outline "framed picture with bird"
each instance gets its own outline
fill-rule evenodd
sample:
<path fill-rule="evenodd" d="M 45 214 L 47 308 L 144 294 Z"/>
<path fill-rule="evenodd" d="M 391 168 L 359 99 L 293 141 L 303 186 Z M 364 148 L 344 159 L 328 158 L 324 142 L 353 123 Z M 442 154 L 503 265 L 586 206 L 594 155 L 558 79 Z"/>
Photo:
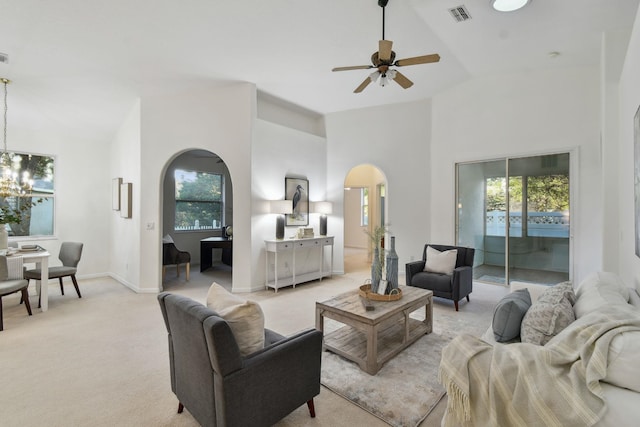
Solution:
<path fill-rule="evenodd" d="M 292 200 L 292 214 L 285 214 L 285 226 L 305 226 L 309 224 L 309 184 L 307 179 L 285 177 L 285 200 Z"/>

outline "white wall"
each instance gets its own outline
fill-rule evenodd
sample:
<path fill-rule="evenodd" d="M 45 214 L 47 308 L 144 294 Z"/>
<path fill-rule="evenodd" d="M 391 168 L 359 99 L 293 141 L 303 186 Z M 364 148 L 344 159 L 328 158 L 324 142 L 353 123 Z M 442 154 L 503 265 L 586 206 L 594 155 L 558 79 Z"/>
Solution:
<path fill-rule="evenodd" d="M 276 218 L 274 214 L 269 214 L 269 200 L 284 200 L 285 186 L 285 177 L 306 178 L 309 182 L 309 198 L 310 202 L 326 200 L 326 183 L 327 179 L 326 162 L 326 142 L 325 138 L 258 119 L 254 124 L 254 130 L 252 152 L 252 197 L 254 201 L 254 208 L 252 222 L 252 230 L 254 237 L 251 255 L 251 267 L 255 274 L 254 281 L 250 284 L 238 289 L 238 291 L 252 291 L 264 288 L 265 270 L 265 239 L 275 239 L 275 228 Z M 296 271 L 301 272 L 317 269 L 317 258 L 312 254 L 296 254 Z M 319 235 L 319 215 L 310 213 L 308 227 L 314 227 L 314 235 Z M 285 227 L 285 238 L 293 236 L 299 227 Z M 281 266 L 278 273 L 284 276 L 291 275 L 290 262 L 289 267 Z M 335 215 L 328 215 L 328 234 L 333 235 L 332 225 Z M 279 260 L 284 263 L 285 259 Z M 236 269 L 234 264 L 234 275 Z"/>
<path fill-rule="evenodd" d="M 104 254 L 109 238 L 109 220 L 111 213 L 111 182 L 109 172 L 109 162 L 102 159 L 108 159 L 109 147 L 105 141 L 82 139 L 65 130 L 70 124 L 57 123 L 55 127 L 60 128 L 59 132 L 43 132 L 38 121 L 28 123 L 26 128 L 21 127 L 21 123 L 14 125 L 9 116 L 7 144 L 8 150 L 52 156 L 55 160 L 55 237 L 41 239 L 9 238 L 22 243 L 38 244 L 47 249 L 51 254 L 49 265 L 61 265 L 58 256 L 60 245 L 63 241 L 78 241 L 84 244 L 82 258 L 78 268 L 78 277 L 94 277 L 108 274 L 109 268 L 108 255 Z M 33 115 L 44 122 L 51 119 L 45 113 L 40 118 L 38 109 Z M 11 98 L 9 98 L 9 115 L 11 115 Z M 47 126 L 42 127 L 49 130 L 53 127 Z"/>
<path fill-rule="evenodd" d="M 433 241 L 453 244 L 455 236 L 455 163 L 508 156 L 533 155 L 549 152 L 566 152 L 574 149 L 579 161 L 572 185 L 576 193 L 571 209 L 574 240 L 574 280 L 578 281 L 591 271 L 601 269 L 602 261 L 602 193 L 601 186 L 599 71 L 595 69 L 573 69 L 500 75 L 471 80 L 438 95 L 433 99 L 433 122 L 431 175 L 432 189 L 430 221 Z"/>
<path fill-rule="evenodd" d="M 619 230 L 609 235 L 607 241 L 609 245 L 618 247 L 619 272 L 624 281 L 630 285 L 635 285 L 636 289 L 640 289 L 640 259 L 635 254 L 635 246 L 634 235 L 636 227 L 634 216 L 634 129 L 633 122 L 634 116 L 640 104 L 640 9 L 639 9 L 629 44 L 623 70 L 621 75 L 619 87 L 619 127 L 618 132 L 619 140 L 617 186 L 619 193 L 618 216 Z"/>
<path fill-rule="evenodd" d="M 333 214 L 328 224 L 329 234 L 336 236 L 336 246 L 334 270 L 344 272 L 344 248 L 343 213 L 344 181 L 351 168 L 361 164 L 370 164 L 376 167 L 387 177 L 387 221 L 391 234 L 396 236 L 396 250 L 399 256 L 399 265 L 421 257 L 423 247 L 429 238 L 430 196 L 430 170 L 431 101 L 425 100 L 417 102 L 341 112 L 330 114 L 325 118 L 327 129 L 327 196 L 334 204 Z M 400 274 L 405 270 L 400 268 Z"/>
<path fill-rule="evenodd" d="M 109 220 L 110 230 L 109 237 L 105 239 L 109 248 L 109 271 L 112 276 L 125 285 L 135 290 L 140 290 L 139 282 L 140 268 L 140 241 L 138 237 L 140 230 L 140 194 L 141 130 L 140 124 L 141 107 L 140 100 L 136 100 L 110 147 L 110 159 L 110 178 L 122 178 L 124 182 L 132 182 L 132 219 L 122 218 L 119 211 L 110 211 Z"/>
<path fill-rule="evenodd" d="M 207 86 L 188 92 L 171 95 L 142 98 L 140 105 L 139 119 L 132 117 L 131 122 L 139 122 L 140 143 L 137 147 L 134 136 L 135 124 L 123 125 L 133 137 L 115 141 L 122 147 L 112 156 L 113 165 L 124 163 L 125 172 L 131 159 L 131 173 L 124 173 L 123 177 L 133 183 L 133 219 L 115 221 L 111 235 L 112 246 L 118 248 L 138 248 L 139 259 L 131 258 L 139 268 L 137 273 L 131 265 L 124 271 L 126 249 L 112 262 L 114 274 L 119 277 L 126 277 L 126 284 L 138 292 L 156 292 L 161 289 L 162 181 L 165 169 L 172 159 L 182 152 L 192 149 L 202 149 L 212 151 L 224 159 L 231 174 L 234 191 L 234 260 L 233 287 L 252 282 L 253 272 L 250 259 L 242 255 L 251 252 L 251 213 L 252 199 L 246 196 L 251 193 L 251 126 L 255 113 L 256 92 L 253 84 L 239 83 L 226 86 Z M 105 197 L 110 196 L 110 190 L 105 190 Z M 130 153 L 124 151 L 124 147 L 130 147 Z"/>

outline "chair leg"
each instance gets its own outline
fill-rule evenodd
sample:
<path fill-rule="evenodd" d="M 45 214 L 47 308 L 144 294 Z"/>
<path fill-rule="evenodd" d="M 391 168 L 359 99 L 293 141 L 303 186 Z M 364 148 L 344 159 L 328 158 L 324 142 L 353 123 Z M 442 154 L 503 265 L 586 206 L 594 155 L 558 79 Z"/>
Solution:
<path fill-rule="evenodd" d="M 455 310 L 458 311 L 459 311 L 458 301 L 454 301 Z"/>
<path fill-rule="evenodd" d="M 30 316 L 32 315 L 32 312 L 30 304 L 28 292 L 27 288 L 26 288 L 22 290 L 22 300 L 24 301 L 27 311 Z"/>
<path fill-rule="evenodd" d="M 314 406 L 313 397 L 311 400 L 307 401 L 307 405 L 310 413 L 310 417 L 313 418 L 315 418 L 315 410 Z"/>
<path fill-rule="evenodd" d="M 64 291 L 62 277 L 59 277 L 59 282 L 61 290 L 61 293 L 64 297 Z"/>
<path fill-rule="evenodd" d="M 178 409 L 177 413 L 182 413 L 184 409 L 184 405 L 180 402 L 179 401 Z"/>
<path fill-rule="evenodd" d="M 2 298 L 0 295 L 0 331 L 3 331 L 3 317 L 2 302 Z"/>
<path fill-rule="evenodd" d="M 78 296 L 80 298 L 82 298 L 77 281 L 75 275 L 71 275 L 71 278 Z"/>
<path fill-rule="evenodd" d="M 186 281 L 189 281 L 190 277 L 190 262 L 186 264 Z"/>
<path fill-rule="evenodd" d="M 468 296 L 467 294 L 466 298 L 469 303 L 470 301 L 469 294 Z"/>

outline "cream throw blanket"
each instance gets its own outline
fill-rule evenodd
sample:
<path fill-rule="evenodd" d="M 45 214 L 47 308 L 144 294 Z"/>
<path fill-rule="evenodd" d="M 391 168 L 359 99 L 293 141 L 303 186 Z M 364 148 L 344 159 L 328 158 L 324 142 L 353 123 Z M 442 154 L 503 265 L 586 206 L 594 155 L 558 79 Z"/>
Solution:
<path fill-rule="evenodd" d="M 443 421 L 444 427 L 455 426 L 593 426 L 606 410 L 599 381 L 605 377 L 610 343 L 615 336 L 626 331 L 640 330 L 640 315 L 632 307 L 614 306 L 603 308 L 582 317 L 574 322 L 544 346 L 523 343 L 493 346 L 475 337 L 466 334 L 458 336 L 443 349 L 439 375 L 440 382 L 444 384 L 448 395 L 447 413 Z"/>

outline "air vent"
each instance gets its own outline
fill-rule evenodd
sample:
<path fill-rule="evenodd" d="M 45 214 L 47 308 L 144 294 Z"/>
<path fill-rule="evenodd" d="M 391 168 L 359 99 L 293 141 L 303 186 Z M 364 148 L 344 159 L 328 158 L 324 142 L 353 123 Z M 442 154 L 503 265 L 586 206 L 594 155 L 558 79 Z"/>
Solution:
<path fill-rule="evenodd" d="M 461 5 L 456 7 L 449 9 L 449 11 L 453 17 L 457 22 L 461 22 L 466 21 L 471 19 L 471 17 L 469 13 L 464 5 Z"/>
<path fill-rule="evenodd" d="M 9 56 L 7 54 L 1 53 L 0 54 L 0 63 L 3 63 L 8 64 L 9 62 Z"/>

